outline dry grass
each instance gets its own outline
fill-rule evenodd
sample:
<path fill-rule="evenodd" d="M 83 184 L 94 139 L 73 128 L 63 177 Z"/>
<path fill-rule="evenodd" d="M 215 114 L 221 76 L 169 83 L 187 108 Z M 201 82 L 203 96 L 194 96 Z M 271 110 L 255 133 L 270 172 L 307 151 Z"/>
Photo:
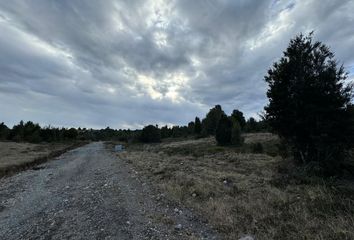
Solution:
<path fill-rule="evenodd" d="M 278 136 L 270 133 L 246 133 L 248 134 L 244 134 L 245 142 L 246 143 L 255 143 L 259 142 L 263 143 L 268 142 L 274 142 L 279 140 Z"/>
<path fill-rule="evenodd" d="M 54 157 L 68 150 L 82 144 L 76 143 L 63 143 L 41 144 L 22 143 L 8 142 L 0 142 L 0 177 L 28 168 L 45 161 L 49 158 Z"/>
<path fill-rule="evenodd" d="M 249 152 L 248 145 L 260 141 L 267 147 L 274 148 L 277 138 L 268 134 L 251 134 L 245 136 L 246 147 L 242 148 L 220 147 L 215 145 L 215 141 L 211 138 L 207 139 L 191 140 L 150 145 L 133 145 L 128 147 L 127 151 L 117 154 L 122 158 L 132 163 L 137 170 L 149 176 L 153 182 L 173 200 L 180 202 L 193 209 L 206 219 L 227 239 L 236 239 L 245 234 L 250 234 L 259 239 L 354 239 L 354 194 L 353 183 L 336 180 L 324 180 L 312 178 L 296 178 L 289 174 L 289 165 L 285 165 L 281 158 L 269 156 L 275 154 L 254 154 Z"/>

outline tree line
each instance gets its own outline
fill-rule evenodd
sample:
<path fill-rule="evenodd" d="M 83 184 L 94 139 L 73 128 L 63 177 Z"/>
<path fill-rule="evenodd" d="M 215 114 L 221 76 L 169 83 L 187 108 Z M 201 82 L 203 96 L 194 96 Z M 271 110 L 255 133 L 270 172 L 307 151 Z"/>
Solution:
<path fill-rule="evenodd" d="M 242 112 L 236 109 L 232 112 L 230 116 L 227 116 L 220 105 L 216 105 L 215 107 L 211 108 L 204 118 L 201 121 L 199 117 L 195 117 L 194 121 L 189 122 L 187 126 L 174 126 L 170 128 L 167 126 L 160 128 L 158 126 L 150 125 L 143 128 L 141 132 L 140 139 L 143 142 L 159 142 L 164 138 L 189 137 L 201 138 L 205 137 L 214 136 L 219 145 L 241 145 L 243 141 L 241 134 L 243 132 L 264 132 L 269 130 L 265 121 L 263 120 L 258 121 L 252 117 L 246 120 Z"/>
<path fill-rule="evenodd" d="M 57 128 L 47 127 L 43 128 L 38 124 L 29 121 L 25 123 L 21 120 L 19 124 L 14 125 L 12 129 L 9 128 L 3 123 L 0 124 L 0 140 L 8 140 L 18 142 L 27 142 L 36 143 L 44 141 L 47 142 L 54 142 L 59 141 L 72 140 L 76 139 L 78 135 L 78 131 L 74 128 L 67 129 L 65 128 Z"/>
<path fill-rule="evenodd" d="M 197 117 L 185 126 L 165 126 L 159 127 L 156 125 L 149 125 L 140 130 L 120 129 L 112 129 L 108 127 L 103 129 L 71 128 L 61 128 L 48 126 L 42 127 L 38 124 L 31 121 L 26 122 L 22 121 L 10 128 L 3 123 L 0 123 L 0 140 L 4 141 L 27 142 L 33 143 L 46 142 L 56 142 L 80 140 L 93 141 L 100 141 L 117 140 L 127 142 L 159 142 L 165 138 L 172 138 L 195 137 L 199 138 L 217 134 L 216 133 L 220 117 L 225 114 L 222 110 L 220 104 L 213 107 L 202 121 Z M 243 116 L 242 112 L 235 110 L 230 117 L 230 121 L 240 121 L 240 128 L 248 132 L 255 132 L 264 130 L 264 124 L 252 118 L 246 121 Z"/>
<path fill-rule="evenodd" d="M 108 127 L 104 129 L 71 128 L 61 128 L 48 126 L 42 127 L 38 124 L 31 121 L 24 123 L 24 121 L 20 121 L 20 123 L 16 124 L 11 128 L 7 127 L 4 123 L 0 123 L 0 140 L 4 141 L 27 142 L 33 143 L 46 142 L 55 142 L 72 141 L 79 140 L 90 141 L 94 141 L 115 140 L 126 141 L 132 137 L 132 136 L 137 135 L 137 131 L 123 129 L 116 130 Z"/>

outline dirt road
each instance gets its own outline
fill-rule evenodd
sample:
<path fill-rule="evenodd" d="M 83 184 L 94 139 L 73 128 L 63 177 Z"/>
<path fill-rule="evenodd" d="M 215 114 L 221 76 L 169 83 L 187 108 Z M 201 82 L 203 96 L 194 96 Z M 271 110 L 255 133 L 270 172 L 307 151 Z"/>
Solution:
<path fill-rule="evenodd" d="M 102 142 L 90 144 L 66 153 L 58 158 L 36 167 L 35 169 L 25 171 L 11 177 L 0 179 L 0 239 L 119 239 L 218 239 L 207 225 L 203 223 L 187 209 L 173 204 L 164 198 L 163 194 L 157 192 L 143 176 L 139 176 L 123 159 L 118 159 L 113 152 L 107 150 Z"/>

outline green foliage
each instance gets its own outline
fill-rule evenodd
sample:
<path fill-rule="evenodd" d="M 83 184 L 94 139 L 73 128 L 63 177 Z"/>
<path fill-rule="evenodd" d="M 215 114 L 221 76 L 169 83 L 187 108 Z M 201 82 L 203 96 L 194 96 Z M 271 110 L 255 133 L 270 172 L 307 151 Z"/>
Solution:
<path fill-rule="evenodd" d="M 248 119 L 246 125 L 246 131 L 249 132 L 257 132 L 259 131 L 256 120 L 252 117 Z"/>
<path fill-rule="evenodd" d="M 170 127 L 169 129 L 167 125 L 163 127 L 162 126 L 160 133 L 161 131 L 161 138 L 166 138 L 171 137 L 172 133 Z"/>
<path fill-rule="evenodd" d="M 78 134 L 77 130 L 75 128 L 72 128 L 68 129 L 66 132 L 65 130 L 64 136 L 66 139 L 73 140 L 77 138 Z"/>
<path fill-rule="evenodd" d="M 215 135 L 218 124 L 219 121 L 222 115 L 226 115 L 225 114 L 220 105 L 216 105 L 214 108 L 210 109 L 206 116 L 207 117 L 202 120 L 202 127 L 206 135 Z"/>
<path fill-rule="evenodd" d="M 21 120 L 19 124 L 14 126 L 10 132 L 9 136 L 9 140 L 12 140 L 17 142 L 25 140 L 24 139 L 24 122 L 22 121 Z"/>
<path fill-rule="evenodd" d="M 263 119 L 259 121 L 258 121 L 252 117 L 250 117 L 246 122 L 244 129 L 245 132 L 250 133 L 263 132 L 267 132 L 271 131 L 269 129 L 268 123 Z"/>
<path fill-rule="evenodd" d="M 242 112 L 236 109 L 234 110 L 233 111 L 231 115 L 231 119 L 232 117 L 233 121 L 237 121 L 239 124 L 242 130 L 245 128 L 246 122 L 245 118 L 244 117 Z"/>
<path fill-rule="evenodd" d="M 192 121 L 188 123 L 188 134 L 190 135 L 194 134 L 195 128 L 195 123 Z"/>
<path fill-rule="evenodd" d="M 234 119 L 236 118 L 231 118 L 232 123 L 231 136 L 231 143 L 236 146 L 241 146 L 243 144 L 244 140 L 242 136 L 241 137 L 242 130 L 241 132 L 241 127 L 237 120 Z"/>
<path fill-rule="evenodd" d="M 8 136 L 10 131 L 8 127 L 2 122 L 1 124 L 0 122 L 0 140 L 6 140 Z"/>
<path fill-rule="evenodd" d="M 347 77 L 343 66 L 338 67 L 334 55 L 327 46 L 319 42 L 313 42 L 312 33 L 307 36 L 299 35 L 292 39 L 282 58 L 272 66 L 264 80 L 270 85 L 267 94 L 270 103 L 265 107 L 267 120 L 272 128 L 292 148 L 295 159 L 304 164 L 314 161 L 319 163 L 329 175 L 339 170 L 345 151 L 353 144 L 353 122 L 350 118 L 348 107 L 351 101 L 352 87 L 344 82 Z"/>
<path fill-rule="evenodd" d="M 41 141 L 40 133 L 41 129 L 39 125 L 34 123 L 30 121 L 29 121 L 24 125 L 23 130 L 24 136 L 23 134 L 24 141 L 30 142 L 37 143 Z"/>
<path fill-rule="evenodd" d="M 175 138 L 184 137 L 188 136 L 188 127 L 184 126 L 173 126 L 171 132 L 171 137 Z"/>
<path fill-rule="evenodd" d="M 161 128 L 161 138 L 173 138 L 186 137 L 194 134 L 194 123 L 191 122 L 187 125 L 189 126 L 174 126 L 171 128 L 170 129 L 167 125 Z"/>
<path fill-rule="evenodd" d="M 232 136 L 232 121 L 224 114 L 222 114 L 218 122 L 217 128 L 216 129 L 215 138 L 219 146 L 220 145 L 227 145 L 231 144 Z"/>
<path fill-rule="evenodd" d="M 161 136 L 160 129 L 156 126 L 150 125 L 143 127 L 141 134 L 141 141 L 147 143 L 160 142 L 161 140 Z"/>
<path fill-rule="evenodd" d="M 69 129 L 61 128 L 63 129 L 49 127 L 41 128 L 39 125 L 29 121 L 25 123 L 22 121 L 13 127 L 9 132 L 7 139 L 10 140 L 20 142 L 25 142 L 38 143 L 43 141 L 47 142 L 51 142 L 69 140 L 73 140 L 77 139 L 78 135 L 78 131 L 74 128 Z"/>
<path fill-rule="evenodd" d="M 40 137 L 41 137 L 43 141 L 48 142 L 53 142 L 60 141 L 62 137 L 61 134 L 60 130 L 56 128 L 51 128 L 50 126 L 41 129 Z"/>
<path fill-rule="evenodd" d="M 200 135 L 202 130 L 202 127 L 200 119 L 197 117 L 195 119 L 194 129 L 194 133 L 197 135 Z"/>

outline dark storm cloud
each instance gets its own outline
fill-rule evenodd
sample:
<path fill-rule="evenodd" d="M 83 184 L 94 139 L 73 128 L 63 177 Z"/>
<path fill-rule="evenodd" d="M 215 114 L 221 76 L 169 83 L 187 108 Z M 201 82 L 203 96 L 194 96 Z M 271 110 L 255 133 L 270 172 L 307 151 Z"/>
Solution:
<path fill-rule="evenodd" d="M 24 1 L 17 0 L 0 2 L 0 101 L 1 121 L 12 124 L 22 119 L 28 119 L 45 124 L 97 127 L 139 127 L 147 123 L 170 124 L 184 124 L 193 119 L 195 115 L 203 116 L 214 104 L 221 104 L 228 113 L 234 108 L 239 108 L 249 116 L 256 116 L 266 103 L 264 75 L 273 62 L 280 57 L 290 38 L 300 32 L 315 31 L 316 38 L 330 45 L 339 60 L 343 62 L 353 77 L 354 59 L 352 53 L 354 34 L 353 1 L 346 0 L 336 1 L 282 1 L 272 0 L 266 1 L 188 0 L 172 1 L 165 0 L 149 1 L 67 1 L 44 0 Z"/>

